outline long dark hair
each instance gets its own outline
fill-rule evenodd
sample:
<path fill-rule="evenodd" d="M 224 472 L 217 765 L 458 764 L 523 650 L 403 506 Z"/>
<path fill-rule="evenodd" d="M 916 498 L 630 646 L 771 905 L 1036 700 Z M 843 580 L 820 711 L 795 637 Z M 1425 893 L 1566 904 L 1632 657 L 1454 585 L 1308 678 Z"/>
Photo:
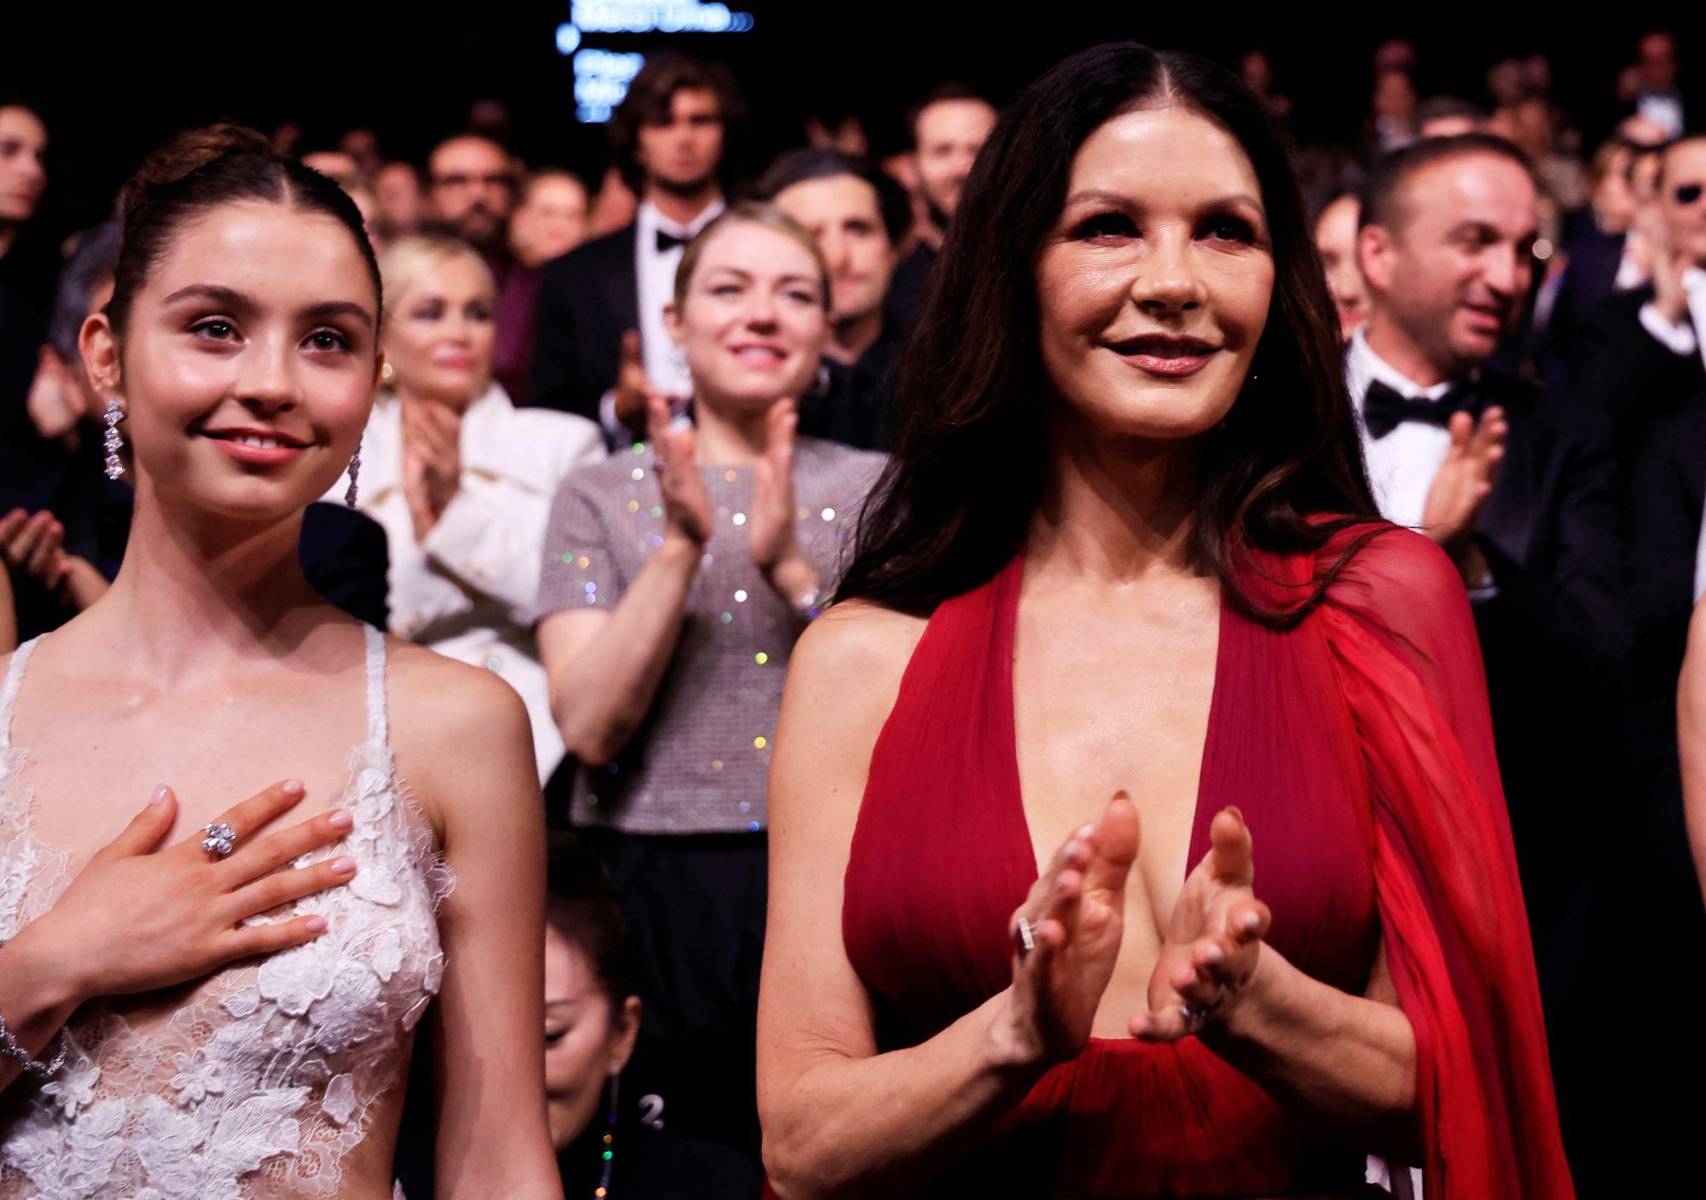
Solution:
<path fill-rule="evenodd" d="M 974 164 L 934 273 L 902 371 L 898 439 L 891 462 L 860 521 L 855 554 L 838 592 L 841 599 L 862 598 L 917 615 L 990 579 L 1019 551 L 1044 490 L 1048 443 L 1044 409 L 1050 389 L 1042 364 L 1035 268 L 1045 238 L 1059 217 L 1076 151 L 1097 128 L 1119 114 L 1162 100 L 1201 113 L 1234 135 L 1255 170 L 1271 234 L 1275 271 L 1270 315 L 1243 392 L 1202 446 L 1194 552 L 1200 569 L 1217 577 L 1236 608 L 1272 628 L 1290 627 L 1319 602 L 1327 584 L 1361 539 L 1297 602 L 1277 609 L 1256 599 L 1247 586 L 1252 548 L 1283 553 L 1319 550 L 1339 529 L 1377 517 L 1344 379 L 1337 320 L 1282 136 L 1258 99 L 1229 72 L 1196 56 L 1118 42 L 1072 55 L 1029 86 L 1003 114 Z"/>

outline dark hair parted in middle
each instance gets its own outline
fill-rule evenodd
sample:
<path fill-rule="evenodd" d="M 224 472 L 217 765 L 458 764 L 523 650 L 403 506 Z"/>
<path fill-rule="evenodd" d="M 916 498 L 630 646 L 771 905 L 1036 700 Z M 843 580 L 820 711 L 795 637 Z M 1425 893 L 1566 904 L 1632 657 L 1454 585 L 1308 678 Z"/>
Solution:
<path fill-rule="evenodd" d="M 1020 550 L 1043 495 L 1049 440 L 1045 409 L 1053 401 L 1039 343 L 1037 264 L 1046 237 L 1060 217 L 1076 152 L 1108 119 L 1147 107 L 1178 106 L 1225 127 L 1247 154 L 1259 183 L 1273 248 L 1274 280 L 1269 317 L 1242 392 L 1221 424 L 1203 437 L 1198 469 L 1198 512 L 1193 531 L 1197 569 L 1215 576 L 1238 611 L 1273 628 L 1289 628 L 1320 603 L 1325 587 L 1364 539 L 1354 543 L 1300 602 L 1278 610 L 1257 600 L 1240 580 L 1250 579 L 1250 547 L 1284 554 L 1319 550 L 1334 532 L 1376 517 L 1347 390 L 1335 313 L 1283 142 L 1261 102 L 1227 71 L 1195 56 L 1120 42 L 1072 55 L 1027 88 L 1003 114 L 976 160 L 933 275 L 903 368 L 897 448 L 860 525 L 855 556 L 837 598 L 861 598 L 918 615 L 989 580 Z"/>
<path fill-rule="evenodd" d="M 343 225 L 363 260 L 374 289 L 376 320 L 381 309 L 382 289 L 377 261 L 357 207 L 336 182 L 296 160 L 276 154 L 262 134 L 230 123 L 183 132 L 152 151 L 120 192 L 122 233 L 118 250 L 113 294 L 105 309 L 114 329 L 123 337 L 133 299 L 165 255 L 169 243 L 183 225 L 225 204 L 255 201 L 278 204 L 300 211 L 328 216 Z"/>

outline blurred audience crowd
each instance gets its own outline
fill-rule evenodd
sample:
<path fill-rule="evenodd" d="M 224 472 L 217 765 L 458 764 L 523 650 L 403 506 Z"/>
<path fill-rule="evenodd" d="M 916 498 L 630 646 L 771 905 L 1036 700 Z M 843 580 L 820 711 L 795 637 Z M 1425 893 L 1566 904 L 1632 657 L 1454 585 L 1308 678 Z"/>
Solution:
<path fill-rule="evenodd" d="M 300 556 L 322 594 L 364 620 L 503 677 L 527 702 L 551 824 L 578 832 L 556 869 L 547 943 L 547 1076 L 565 1179 L 635 1195 L 680 1195 L 681 1179 L 719 1180 L 690 1194 L 755 1195 L 759 1173 L 752 1039 L 765 904 L 765 779 L 788 653 L 807 621 L 829 601 L 858 510 L 907 420 L 895 404 L 909 332 L 927 315 L 933 265 L 999 101 L 948 80 L 920 97 L 908 116 L 911 149 L 877 161 L 853 111 L 805 119 L 799 141 L 750 180 L 729 177 L 724 150 L 745 114 L 738 84 L 722 65 L 667 52 L 649 59 L 608 128 L 608 162 L 529 166 L 504 143 L 505 114 L 483 101 L 419 163 L 387 158 L 381 131 L 359 128 L 302 158 L 356 200 L 381 259 L 386 305 L 383 384 L 355 471 L 307 514 Z M 1706 646 L 1689 653 L 1691 615 L 1706 572 L 1706 96 L 1689 90 L 1677 36 L 1658 30 L 1639 39 L 1617 81 L 1618 123 L 1596 142 L 1553 100 L 1551 63 L 1541 54 L 1492 64 L 1480 97 L 1424 95 L 1415 50 L 1395 40 L 1376 53 L 1366 119 L 1355 144 L 1294 150 L 1339 321 L 1371 479 L 1385 516 L 1433 535 L 1458 563 L 1482 639 L 1501 766 L 1534 933 L 1568 1145 L 1583 1193 L 1611 1194 L 1621 1160 L 1683 1118 L 1628 1104 L 1645 1023 L 1625 1021 L 1642 976 L 1679 962 L 1686 986 L 1705 982 Z M 123 558 L 131 496 L 103 470 L 107 431 L 78 357 L 78 328 L 110 295 L 118 249 L 115 223 L 49 238 L 51 131 L 26 96 L 0 95 L 0 653 L 98 601 Z M 1293 116 L 1278 63 L 1251 49 L 1237 67 L 1279 123 Z M 1693 1054 L 1706 1034 L 1670 1031 Z"/>

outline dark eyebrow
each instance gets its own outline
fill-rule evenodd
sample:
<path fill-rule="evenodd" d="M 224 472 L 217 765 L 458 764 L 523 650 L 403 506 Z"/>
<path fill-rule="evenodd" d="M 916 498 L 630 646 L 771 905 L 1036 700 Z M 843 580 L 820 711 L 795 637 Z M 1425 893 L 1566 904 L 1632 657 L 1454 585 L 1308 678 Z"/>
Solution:
<path fill-rule="evenodd" d="M 328 301 L 311 306 L 304 311 L 303 316 L 313 320 L 328 320 L 335 317 L 347 317 L 358 321 L 368 327 L 373 326 L 373 317 L 364 306 L 348 301 Z"/>
<path fill-rule="evenodd" d="M 1136 207 L 1128 196 L 1120 193 L 1097 189 L 1086 189 L 1069 196 L 1062 207 L 1070 208 L 1075 205 L 1090 202 L 1103 203 L 1124 210 L 1131 210 Z M 1232 192 L 1210 199 L 1201 207 L 1210 208 L 1221 206 L 1246 207 L 1258 214 L 1264 213 L 1260 200 L 1244 192 Z"/>
<path fill-rule="evenodd" d="M 210 302 L 239 313 L 254 313 L 259 307 L 252 299 L 233 289 L 216 285 L 197 284 L 182 288 L 168 295 L 164 302 L 169 305 L 188 299 L 196 299 Z M 340 316 L 355 319 L 369 327 L 373 325 L 373 317 L 362 305 L 347 301 L 326 301 L 308 307 L 302 314 L 305 318 L 318 321 Z"/>

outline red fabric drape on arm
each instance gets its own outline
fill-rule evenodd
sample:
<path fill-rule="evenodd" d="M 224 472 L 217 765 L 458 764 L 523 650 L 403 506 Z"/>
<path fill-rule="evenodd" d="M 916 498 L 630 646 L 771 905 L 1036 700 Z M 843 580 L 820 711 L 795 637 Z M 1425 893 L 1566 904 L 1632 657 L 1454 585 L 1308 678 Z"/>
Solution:
<path fill-rule="evenodd" d="M 1559 1132 L 1535 967 L 1494 748 L 1479 643 L 1460 579 L 1442 552 L 1423 538 L 1394 531 L 1379 535 L 1357 554 L 1318 615 L 1364 750 L 1377 826 L 1375 876 L 1389 966 L 1418 1045 L 1418 1108 L 1425 1149 L 1424 1188 L 1430 1199 L 1573 1196 Z M 1346 532 L 1327 548 L 1320 561 L 1331 562 L 1353 532 Z"/>

